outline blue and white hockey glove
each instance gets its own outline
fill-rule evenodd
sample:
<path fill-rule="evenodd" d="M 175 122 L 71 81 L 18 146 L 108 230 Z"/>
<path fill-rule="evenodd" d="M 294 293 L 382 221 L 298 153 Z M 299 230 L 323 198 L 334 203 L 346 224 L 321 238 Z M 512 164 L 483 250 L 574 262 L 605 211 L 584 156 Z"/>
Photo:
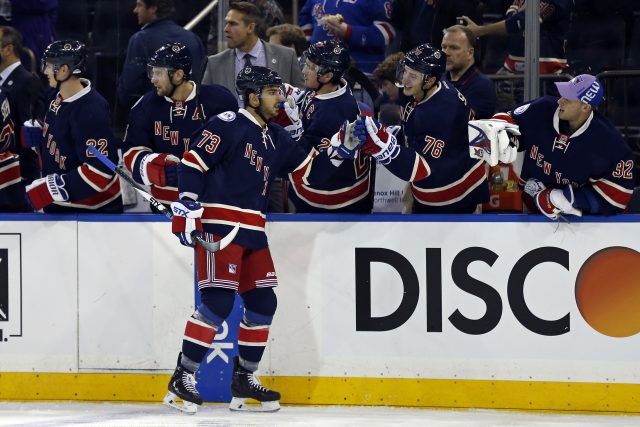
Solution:
<path fill-rule="evenodd" d="M 180 199 L 171 204 L 171 209 L 173 214 L 172 225 L 172 231 L 179 239 L 182 245 L 194 248 L 196 243 L 193 235 L 201 236 L 203 231 L 201 220 L 202 215 L 204 210 L 198 201 L 189 201 Z"/>
<path fill-rule="evenodd" d="M 38 121 L 26 120 L 21 129 L 21 143 L 24 147 L 35 148 L 39 147 L 44 138 L 42 124 Z"/>
<path fill-rule="evenodd" d="M 366 130 L 366 140 L 364 144 L 361 148 L 361 151 L 372 156 L 383 165 L 389 164 L 400 152 L 400 148 L 398 144 L 395 135 L 387 131 L 385 127 L 376 120 L 370 117 L 363 117 L 356 124 L 356 132 L 363 126 Z"/>
<path fill-rule="evenodd" d="M 327 153 L 334 166 L 339 166 L 344 159 L 353 159 L 358 155 L 358 151 L 364 142 L 366 137 L 364 129 L 358 129 L 355 124 L 360 120 L 358 119 L 351 123 L 346 120 L 341 126 L 338 132 L 333 135 L 330 142 L 330 146 Z"/>
<path fill-rule="evenodd" d="M 525 193 L 532 197 L 540 212 L 552 220 L 558 220 L 564 214 L 582 216 L 582 210 L 573 207 L 574 199 L 573 189 L 569 184 L 561 189 L 548 189 L 541 181 L 532 178 L 527 181 L 524 188 Z"/>
<path fill-rule="evenodd" d="M 25 188 L 26 193 L 25 198 L 35 211 L 39 211 L 41 210 L 55 201 L 59 202 L 69 200 L 69 195 L 65 188 L 65 182 L 62 176 L 54 173 L 35 180 Z"/>
<path fill-rule="evenodd" d="M 180 161 L 180 159 L 173 155 L 166 153 L 153 153 L 144 156 L 140 164 L 140 173 L 142 180 L 145 185 L 151 185 L 151 184 L 162 187 L 177 187 L 177 165 Z"/>
<path fill-rule="evenodd" d="M 500 162 L 505 164 L 512 163 L 516 159 L 519 142 L 517 138 L 520 134 L 518 125 L 503 120 L 491 119 L 486 120 L 474 120 L 468 122 L 468 133 L 470 157 L 483 160 L 491 166 L 495 166 Z"/>
<path fill-rule="evenodd" d="M 283 103 L 283 108 L 289 122 L 288 124 L 285 124 L 284 128 L 296 142 L 301 138 L 301 137 L 304 130 L 303 127 L 298 107 L 293 97 L 289 95 Z"/>

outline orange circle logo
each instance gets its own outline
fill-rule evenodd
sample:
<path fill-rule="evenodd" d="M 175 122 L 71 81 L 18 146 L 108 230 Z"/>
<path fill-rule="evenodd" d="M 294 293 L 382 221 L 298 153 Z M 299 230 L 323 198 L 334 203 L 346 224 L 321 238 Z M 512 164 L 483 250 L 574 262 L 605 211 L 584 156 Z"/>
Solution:
<path fill-rule="evenodd" d="M 592 328 L 606 336 L 615 337 L 627 337 L 640 333 L 640 253 L 632 249 L 624 247 L 609 247 L 596 252 L 587 259 L 579 270 L 576 280 L 575 293 L 577 305 L 583 318 Z"/>

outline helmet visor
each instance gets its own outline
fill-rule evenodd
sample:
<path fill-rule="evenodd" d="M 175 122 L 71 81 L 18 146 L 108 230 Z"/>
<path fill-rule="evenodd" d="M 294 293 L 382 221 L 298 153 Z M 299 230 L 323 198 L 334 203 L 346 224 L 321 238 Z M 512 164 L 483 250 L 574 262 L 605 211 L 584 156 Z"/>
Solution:
<path fill-rule="evenodd" d="M 396 69 L 396 86 L 400 87 L 409 86 L 414 86 L 423 82 L 425 78 L 424 74 L 407 66 L 404 59 L 399 62 L 399 63 Z"/>
<path fill-rule="evenodd" d="M 150 80 L 154 78 L 159 79 L 169 75 L 170 69 L 166 67 L 160 67 L 151 65 L 147 65 L 147 75 Z"/>

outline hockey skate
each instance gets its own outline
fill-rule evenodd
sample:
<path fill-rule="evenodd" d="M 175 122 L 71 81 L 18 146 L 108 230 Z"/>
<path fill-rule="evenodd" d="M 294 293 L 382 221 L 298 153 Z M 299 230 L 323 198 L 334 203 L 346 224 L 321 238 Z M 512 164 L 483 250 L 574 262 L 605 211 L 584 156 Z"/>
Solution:
<path fill-rule="evenodd" d="M 252 372 L 245 369 L 239 365 L 237 355 L 234 359 L 232 383 L 231 388 L 232 399 L 229 406 L 229 410 L 236 411 L 265 412 L 277 412 L 280 408 L 280 393 L 269 389 L 261 385 L 259 380 Z M 253 399 L 259 402 L 261 406 L 249 405 L 245 404 L 247 399 Z"/>
<path fill-rule="evenodd" d="M 197 411 L 197 407 L 204 402 L 196 388 L 195 375 L 183 368 L 180 363 L 181 353 L 178 357 L 177 366 L 171 379 L 168 386 L 168 391 L 163 400 L 164 405 L 171 407 L 188 414 L 195 414 Z M 178 397 L 184 402 L 181 404 L 176 401 Z"/>

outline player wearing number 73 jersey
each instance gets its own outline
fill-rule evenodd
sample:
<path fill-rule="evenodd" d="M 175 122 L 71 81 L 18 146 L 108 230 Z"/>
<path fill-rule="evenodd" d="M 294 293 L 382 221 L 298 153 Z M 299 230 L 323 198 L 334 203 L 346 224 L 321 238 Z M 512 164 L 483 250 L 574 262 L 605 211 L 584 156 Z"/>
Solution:
<path fill-rule="evenodd" d="M 608 214 L 619 213 L 625 209 L 631 197 L 635 183 L 633 154 L 613 125 L 595 108 L 603 99 L 603 87 L 599 80 L 593 76 L 584 74 L 576 77 L 569 82 L 555 83 L 562 98 L 546 96 L 520 106 L 508 113 L 496 114 L 494 118 L 518 124 L 521 135 L 519 139 L 519 151 L 525 151 L 520 178 L 530 199 L 525 196 L 525 202 L 534 211 L 538 210 L 555 220 L 557 213 L 575 214 Z"/>

